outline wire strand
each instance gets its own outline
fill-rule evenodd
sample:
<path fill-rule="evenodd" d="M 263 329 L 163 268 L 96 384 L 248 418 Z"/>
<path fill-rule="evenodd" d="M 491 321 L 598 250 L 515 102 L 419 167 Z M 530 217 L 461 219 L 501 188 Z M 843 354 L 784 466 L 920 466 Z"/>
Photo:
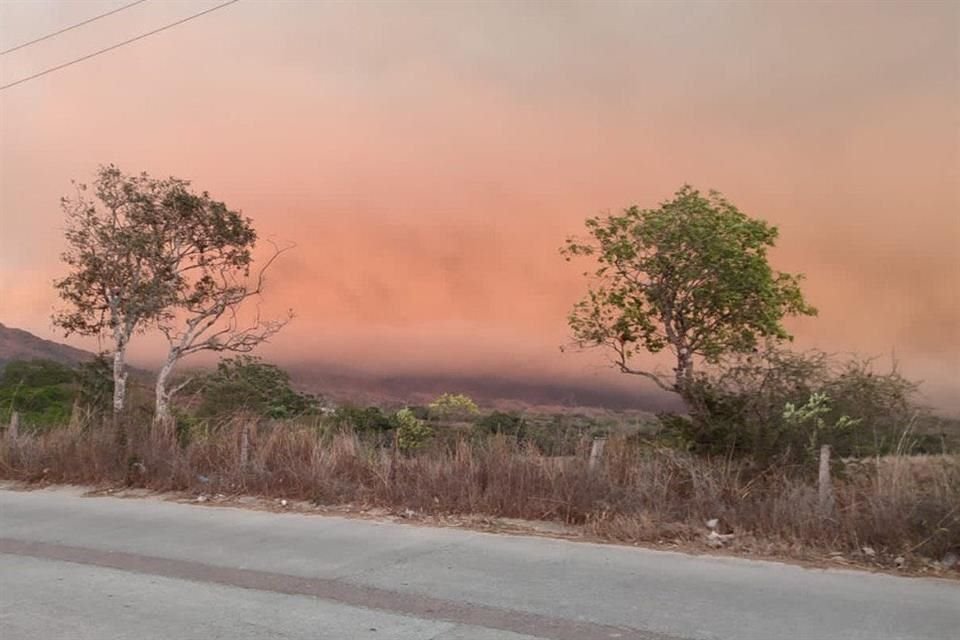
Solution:
<path fill-rule="evenodd" d="M 136 0 L 136 1 L 72 25 L 54 32 L 35 39 L 7 49 L 0 52 L 0 56 L 10 53 L 31 45 L 35 44 L 103 18 L 133 7 L 147 1 L 145 0 Z"/>
<path fill-rule="evenodd" d="M 203 11 L 137 36 L 59 65 L 54 66 L 34 74 L 7 84 L 0 86 L 0 91 L 2 91 L 45 75 L 76 64 L 161 32 L 238 2 L 240 0 L 228 0 L 228 1 Z"/>

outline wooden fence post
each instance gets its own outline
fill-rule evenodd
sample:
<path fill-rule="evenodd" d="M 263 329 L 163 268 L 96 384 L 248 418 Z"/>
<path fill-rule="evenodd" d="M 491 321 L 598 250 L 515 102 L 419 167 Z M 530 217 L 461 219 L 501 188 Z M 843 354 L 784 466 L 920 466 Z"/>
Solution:
<path fill-rule="evenodd" d="M 247 469 L 249 461 L 249 435 L 250 423 L 245 419 L 241 421 L 240 436 L 240 445 L 239 454 L 240 458 L 239 462 L 241 471 L 245 471 Z"/>
<path fill-rule="evenodd" d="M 17 411 L 12 411 L 11 413 L 8 432 L 8 438 L 15 441 L 18 437 L 19 425 L 19 415 Z"/>
<path fill-rule="evenodd" d="M 593 440 L 591 448 L 588 466 L 591 470 L 596 468 L 602 458 L 606 440 L 606 438 L 600 437 Z"/>
<path fill-rule="evenodd" d="M 388 484 L 391 490 L 395 487 L 397 472 L 397 468 L 399 464 L 399 451 L 400 447 L 399 436 L 399 429 L 394 430 L 391 452 L 390 465 L 388 476 Z"/>
<path fill-rule="evenodd" d="M 834 503 L 834 497 L 831 478 L 830 465 L 831 449 L 830 445 L 825 444 L 821 446 L 820 453 L 818 484 L 818 503 L 820 515 L 824 517 L 831 515 L 833 511 Z"/>

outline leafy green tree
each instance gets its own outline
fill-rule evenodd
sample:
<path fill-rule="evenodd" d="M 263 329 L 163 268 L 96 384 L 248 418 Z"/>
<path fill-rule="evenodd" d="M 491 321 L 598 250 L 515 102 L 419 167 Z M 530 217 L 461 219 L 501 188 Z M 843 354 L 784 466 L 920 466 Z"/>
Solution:
<path fill-rule="evenodd" d="M 686 185 L 657 209 L 628 208 L 620 214 L 587 219 L 588 239 L 570 239 L 561 251 L 567 259 L 584 256 L 597 260 L 588 294 L 575 305 L 568 322 L 579 347 L 602 347 L 612 354 L 615 365 L 623 372 L 649 378 L 662 388 L 679 393 L 690 404 L 694 404 L 691 392 L 697 356 L 711 362 L 725 354 L 751 351 L 762 340 L 782 341 L 791 338 L 781 322 L 788 315 L 815 315 L 815 309 L 807 304 L 800 289 L 801 276 L 776 271 L 769 265 L 767 252 L 775 244 L 778 230 L 761 220 L 750 218 L 714 191 L 706 196 Z M 676 358 L 672 381 L 634 364 L 640 350 L 656 353 L 669 349 Z"/>
<path fill-rule="evenodd" d="M 161 213 L 175 201 L 183 183 L 174 179 L 156 180 L 144 174 L 137 176 L 123 174 L 116 166 L 101 166 L 91 188 L 84 184 L 76 184 L 76 196 L 60 200 L 67 224 L 65 235 L 68 247 L 61 257 L 70 271 L 66 276 L 55 281 L 55 287 L 65 306 L 54 315 L 53 322 L 68 334 L 103 336 L 112 341 L 113 410 L 116 415 L 124 408 L 127 376 L 126 353 L 132 337 L 162 316 L 173 302 L 175 291 L 165 254 L 168 250 L 169 222 Z"/>
<path fill-rule="evenodd" d="M 314 411 L 318 403 L 316 397 L 293 390 L 289 376 L 283 369 L 251 356 L 239 356 L 222 359 L 218 364 L 217 369 L 199 380 L 201 399 L 197 412 L 199 417 L 211 417 L 222 416 L 239 411 L 243 411 L 266 417 L 280 419 L 296 417 Z"/>
<path fill-rule="evenodd" d="M 468 396 L 461 394 L 444 393 L 437 397 L 434 401 L 429 404 L 429 413 L 431 418 L 435 418 L 443 420 L 467 420 L 479 414 L 479 409 L 474 401 Z"/>

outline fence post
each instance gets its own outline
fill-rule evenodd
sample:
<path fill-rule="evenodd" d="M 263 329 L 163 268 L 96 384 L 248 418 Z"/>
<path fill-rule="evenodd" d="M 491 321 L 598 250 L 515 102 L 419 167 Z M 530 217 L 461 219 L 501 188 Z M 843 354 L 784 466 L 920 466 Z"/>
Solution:
<path fill-rule="evenodd" d="M 603 437 L 593 439 L 589 459 L 588 467 L 592 470 L 596 468 L 602 458 L 606 440 L 607 439 Z"/>
<path fill-rule="evenodd" d="M 72 408 L 68 425 L 68 429 L 73 430 L 78 430 L 81 425 L 81 419 L 80 415 L 81 409 L 80 400 L 78 396 L 74 401 Z"/>
<path fill-rule="evenodd" d="M 248 420 L 244 419 L 241 423 L 240 434 L 240 448 L 239 452 L 240 460 L 239 459 L 241 473 L 242 472 L 247 470 L 249 459 L 249 432 L 250 424 Z"/>
<path fill-rule="evenodd" d="M 9 425 L 8 434 L 9 439 L 14 440 L 18 439 L 19 423 L 19 415 L 17 411 L 12 411 L 11 413 Z"/>
<path fill-rule="evenodd" d="M 820 455 L 818 485 L 818 500 L 820 515 L 825 517 L 832 514 L 834 505 L 834 497 L 831 478 L 830 465 L 831 449 L 830 445 L 825 444 L 821 446 Z"/>
<path fill-rule="evenodd" d="M 399 430 L 395 429 L 393 435 L 389 467 L 387 484 L 392 491 L 395 487 L 396 481 L 399 453 Z"/>

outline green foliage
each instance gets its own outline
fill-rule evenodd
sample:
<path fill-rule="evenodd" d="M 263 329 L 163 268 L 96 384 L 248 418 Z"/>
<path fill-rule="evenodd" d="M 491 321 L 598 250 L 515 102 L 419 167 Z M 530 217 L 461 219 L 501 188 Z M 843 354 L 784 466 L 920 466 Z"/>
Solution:
<path fill-rule="evenodd" d="M 291 387 L 289 375 L 283 369 L 251 356 L 239 356 L 220 360 L 215 371 L 203 377 L 198 383 L 201 399 L 196 414 L 202 418 L 224 416 L 240 411 L 252 413 L 259 416 L 277 419 L 291 418 L 312 412 L 317 408 L 317 398 L 296 391 Z"/>
<path fill-rule="evenodd" d="M 912 402 L 917 385 L 902 377 L 895 369 L 885 373 L 876 373 L 868 360 L 853 359 L 839 363 L 820 352 L 798 353 L 772 348 L 760 352 L 726 359 L 708 373 L 698 374 L 690 390 L 696 409 L 690 416 L 660 415 L 660 437 L 669 444 L 701 454 L 748 456 L 763 464 L 778 458 L 801 462 L 809 460 L 819 444 L 831 444 L 840 457 L 881 455 L 911 448 L 916 440 L 909 435 L 918 423 L 928 421 L 927 415 Z"/>
<path fill-rule="evenodd" d="M 337 424 L 348 426 L 358 433 L 371 432 L 384 432 L 393 429 L 396 425 L 394 420 L 383 412 L 380 408 L 375 406 L 359 407 L 345 405 L 336 408 L 333 418 Z"/>
<path fill-rule="evenodd" d="M 78 399 L 81 404 L 96 414 L 101 414 L 110 410 L 110 401 L 113 394 L 113 383 L 111 363 L 104 356 L 100 355 L 91 361 L 80 364 L 74 372 L 78 386 Z"/>
<path fill-rule="evenodd" d="M 397 442 L 401 451 L 408 453 L 417 450 L 427 443 L 434 435 L 433 429 L 423 421 L 418 419 L 408 407 L 400 410 L 395 414 L 394 419 L 397 426 Z"/>
<path fill-rule="evenodd" d="M 805 301 L 800 289 L 800 276 L 774 271 L 768 261 L 767 251 L 775 244 L 778 231 L 764 221 L 748 217 L 715 191 L 706 197 L 687 185 L 657 209 L 628 208 L 620 214 L 586 220 L 590 240 L 569 240 L 563 252 L 567 259 L 589 255 L 599 263 L 592 275 L 593 282 L 585 298 L 577 303 L 568 319 L 576 341 L 581 347 L 604 347 L 612 352 L 621 371 L 651 377 L 663 387 L 682 392 L 692 379 L 695 355 L 712 362 L 726 354 L 749 352 L 763 339 L 784 340 L 791 338 L 781 321 L 787 315 L 816 313 Z M 641 349 L 655 354 L 669 347 L 677 358 L 676 379 L 671 386 L 650 373 L 633 368 L 632 361 Z"/>
<path fill-rule="evenodd" d="M 0 377 L 0 420 L 8 422 L 12 411 L 18 411 L 24 424 L 37 428 L 45 428 L 64 424 L 69 420 L 76 392 L 75 372 L 68 366 L 53 361 L 37 360 L 7 362 Z"/>
<path fill-rule="evenodd" d="M 499 411 L 495 411 L 482 417 L 476 421 L 475 426 L 479 431 L 492 435 L 497 434 L 513 436 L 519 439 L 523 439 L 527 425 L 527 421 L 521 416 L 515 413 L 507 413 Z"/>
<path fill-rule="evenodd" d="M 463 394 L 458 394 L 444 393 L 436 398 L 433 402 L 429 404 L 429 414 L 431 418 L 443 420 L 456 420 L 460 421 L 467 420 L 479 414 L 479 409 L 475 402 L 469 397 Z"/>
<path fill-rule="evenodd" d="M 7 363 L 0 378 L 0 387 L 5 388 L 17 387 L 38 388 L 68 384 L 74 381 L 74 372 L 70 367 L 51 360 L 36 359 L 27 361 L 14 361 Z"/>
<path fill-rule="evenodd" d="M 791 402 L 785 404 L 782 416 L 786 425 L 806 432 L 808 440 L 808 454 L 813 456 L 820 445 L 833 443 L 848 434 L 863 421 L 859 418 L 854 419 L 842 414 L 834 421 L 828 423 L 825 417 L 831 413 L 830 398 L 825 392 L 815 392 L 809 398 L 805 404 L 798 406 Z"/>
<path fill-rule="evenodd" d="M 68 248 L 61 258 L 70 270 L 68 274 L 54 284 L 66 307 L 54 316 L 54 322 L 69 334 L 98 335 L 107 331 L 115 339 L 117 349 L 124 349 L 131 335 L 162 315 L 173 300 L 176 289 L 164 255 L 171 246 L 168 242 L 171 227 L 161 214 L 173 202 L 186 183 L 173 179 L 156 181 L 145 174 L 137 176 L 123 174 L 116 166 L 100 166 L 92 188 L 93 199 L 86 184 L 77 184 L 75 197 L 60 200 L 68 223 L 65 233 Z"/>

